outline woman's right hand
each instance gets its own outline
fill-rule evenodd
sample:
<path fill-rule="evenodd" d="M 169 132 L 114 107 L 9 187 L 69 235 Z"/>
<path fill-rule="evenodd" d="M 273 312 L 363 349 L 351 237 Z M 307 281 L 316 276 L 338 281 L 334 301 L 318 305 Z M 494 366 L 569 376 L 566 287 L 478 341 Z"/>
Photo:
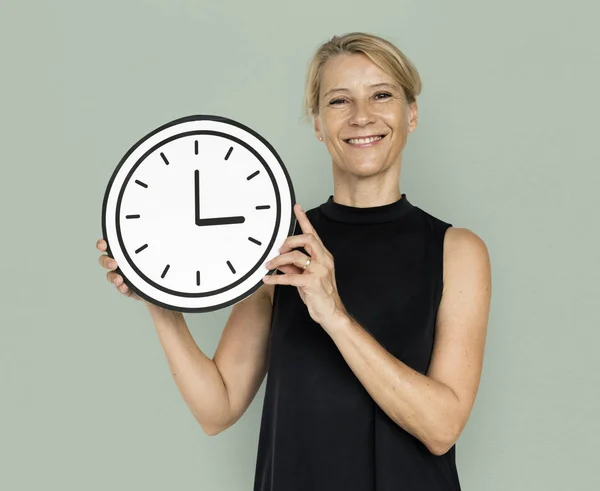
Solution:
<path fill-rule="evenodd" d="M 118 291 L 126 296 L 136 300 L 143 300 L 132 290 L 124 283 L 123 277 L 115 272 L 118 266 L 117 261 L 106 254 L 102 254 L 99 258 L 100 265 L 106 269 L 109 270 L 106 275 L 108 281 L 115 286 Z M 97 249 L 102 252 L 106 252 L 107 248 L 107 242 L 103 239 L 99 239 L 97 242 Z"/>

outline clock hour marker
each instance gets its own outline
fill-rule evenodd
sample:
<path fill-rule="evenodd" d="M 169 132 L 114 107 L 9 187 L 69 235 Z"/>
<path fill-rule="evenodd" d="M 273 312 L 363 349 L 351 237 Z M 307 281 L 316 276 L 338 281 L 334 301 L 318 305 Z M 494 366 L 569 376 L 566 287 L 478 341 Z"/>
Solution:
<path fill-rule="evenodd" d="M 228 265 L 232 273 L 235 274 L 236 272 L 236 271 L 230 261 L 227 261 L 227 265 Z"/>
<path fill-rule="evenodd" d="M 256 210 L 259 210 L 270 209 L 270 205 L 258 205 L 260 206 L 256 206 Z"/>
<path fill-rule="evenodd" d="M 225 160 L 229 160 L 228 159 L 233 149 L 233 147 L 230 147 L 225 157 Z"/>
<path fill-rule="evenodd" d="M 148 186 L 148 185 L 138 180 L 135 180 L 135 183 L 145 188 L 149 187 Z"/>
<path fill-rule="evenodd" d="M 248 175 L 247 180 L 251 180 L 253 178 L 257 175 L 258 175 L 260 171 L 257 171 L 255 172 L 249 176 Z"/>
<path fill-rule="evenodd" d="M 161 278 L 164 278 L 170 267 L 170 266 L 171 265 L 167 264 L 162 274 L 161 273 Z"/>
<path fill-rule="evenodd" d="M 195 155 L 198 155 L 198 150 L 199 152 L 198 145 L 198 140 L 196 140 L 195 143 Z"/>
<path fill-rule="evenodd" d="M 126 219 L 136 219 L 140 218 L 140 217 L 139 213 L 138 215 L 126 215 Z"/>
<path fill-rule="evenodd" d="M 164 154 L 164 153 L 161 152 L 160 154 L 163 160 L 166 165 L 169 165 L 169 162 Z"/>
<path fill-rule="evenodd" d="M 251 237 L 248 237 L 248 240 L 260 246 L 261 244 L 262 246 L 261 242 Z"/>
<path fill-rule="evenodd" d="M 196 283 L 198 287 L 200 284 L 200 271 L 197 271 L 196 274 Z"/>
<path fill-rule="evenodd" d="M 148 247 L 148 244 L 145 244 L 139 248 L 135 251 L 136 254 L 142 251 Z"/>

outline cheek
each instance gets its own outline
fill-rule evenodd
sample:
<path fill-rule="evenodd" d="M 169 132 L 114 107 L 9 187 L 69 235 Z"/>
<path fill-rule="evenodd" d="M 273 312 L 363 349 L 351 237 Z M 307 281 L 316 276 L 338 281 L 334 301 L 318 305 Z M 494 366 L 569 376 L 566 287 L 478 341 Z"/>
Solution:
<path fill-rule="evenodd" d="M 408 123 L 409 116 L 397 103 L 391 102 L 388 104 L 381 104 L 377 109 L 376 113 L 386 124 L 392 128 L 396 129 L 405 127 Z"/>
<path fill-rule="evenodd" d="M 324 137 L 335 139 L 337 134 L 338 134 L 343 126 L 344 122 L 344 118 L 341 114 L 337 114 L 334 116 L 329 114 L 327 118 L 322 118 L 321 131 Z"/>

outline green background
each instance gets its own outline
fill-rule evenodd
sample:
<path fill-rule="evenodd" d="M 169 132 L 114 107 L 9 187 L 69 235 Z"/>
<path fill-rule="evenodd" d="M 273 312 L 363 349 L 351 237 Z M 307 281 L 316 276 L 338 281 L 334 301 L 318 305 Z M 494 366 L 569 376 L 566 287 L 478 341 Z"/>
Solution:
<path fill-rule="evenodd" d="M 264 135 L 278 151 L 289 170 L 300 204 L 311 209 L 332 193 L 331 162 L 323 146 L 313 137 L 311 125 L 301 119 L 305 70 L 315 48 L 332 35 L 361 29 L 391 39 L 414 61 L 423 79 L 419 125 L 404 153 L 401 189 L 414 204 L 457 227 L 469 227 L 488 244 L 493 266 L 493 299 L 482 382 L 473 412 L 457 446 L 458 467 L 464 491 L 600 490 L 597 466 L 600 404 L 600 373 L 597 351 L 600 339 L 598 231 L 600 42 L 597 1 L 394 1 L 214 2 L 167 0 L 0 2 L 1 273 L 0 294 L 0 490 L 161 490 L 166 489 L 249 490 L 252 486 L 264 385 L 240 422 L 217 437 L 205 436 L 178 394 L 149 315 L 143 306 L 120 295 L 106 282 L 94 244 L 101 234 L 101 205 L 106 185 L 121 156 L 143 135 L 164 123 L 189 114 L 216 114 L 236 119 Z M 185 316 L 199 346 L 211 357 L 228 314 L 229 310 Z M 385 258 L 364 258 L 376 268 L 385 268 Z"/>

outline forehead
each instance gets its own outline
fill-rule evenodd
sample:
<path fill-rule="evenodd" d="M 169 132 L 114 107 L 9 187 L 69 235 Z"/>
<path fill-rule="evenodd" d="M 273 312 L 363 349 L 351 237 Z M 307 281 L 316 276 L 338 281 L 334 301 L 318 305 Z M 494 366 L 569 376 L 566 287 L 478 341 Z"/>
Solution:
<path fill-rule="evenodd" d="M 366 55 L 360 54 L 341 54 L 327 61 L 322 70 L 320 92 L 323 93 L 334 88 L 347 89 L 349 90 L 362 88 L 381 83 L 395 84 L 393 77 L 373 63 Z"/>

